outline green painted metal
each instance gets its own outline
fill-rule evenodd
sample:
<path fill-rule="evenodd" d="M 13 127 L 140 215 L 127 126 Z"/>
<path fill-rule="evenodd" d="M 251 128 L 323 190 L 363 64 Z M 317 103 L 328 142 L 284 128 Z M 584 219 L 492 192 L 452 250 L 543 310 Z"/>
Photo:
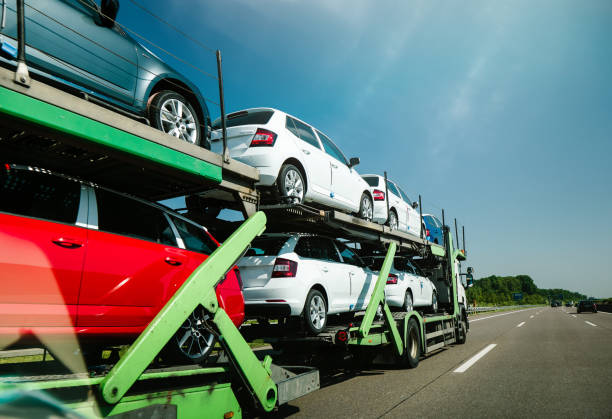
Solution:
<path fill-rule="evenodd" d="M 445 256 L 445 251 L 443 247 L 441 246 L 432 244 L 430 247 L 431 251 L 434 256 L 443 257 Z"/>
<path fill-rule="evenodd" d="M 375 336 L 370 334 L 373 321 L 378 307 L 381 303 L 383 307 L 383 314 L 386 326 L 391 335 L 391 339 L 395 346 L 397 354 L 401 356 L 405 347 L 399 331 L 397 328 L 397 324 L 385 300 L 384 290 L 390 270 L 393 264 L 396 250 L 396 244 L 391 242 L 381 268 L 369 303 L 366 309 L 364 317 L 359 327 L 359 339 L 351 341 L 356 344 L 361 345 L 373 345 L 386 343 L 387 337 L 383 334 Z M 379 343 L 372 343 L 377 341 Z"/>
<path fill-rule="evenodd" d="M 222 182 L 222 168 L 218 166 L 161 145 L 110 126 L 14 91 L 0 87 L 0 112 L 20 119 L 25 120 L 89 141 L 192 174 L 204 177 L 210 181 L 218 183 Z"/>
<path fill-rule="evenodd" d="M 226 349 L 237 366 L 243 378 L 248 382 L 249 386 L 255 394 L 261 406 L 265 411 L 269 412 L 275 407 L 277 399 L 277 388 L 275 383 L 270 376 L 271 373 L 270 366 L 272 359 L 267 355 L 263 362 L 259 361 L 250 347 L 244 339 L 227 314 L 220 308 L 215 314 L 214 321 L 220 332 L 221 343 Z"/>
<path fill-rule="evenodd" d="M 245 251 L 252 240 L 265 230 L 266 215 L 258 211 L 247 220 L 191 274 L 175 294 L 160 311 L 100 384 L 100 390 L 105 401 L 112 404 L 117 403 L 128 391 L 191 313 L 201 304 L 207 310 L 223 320 L 224 311 L 219 309 L 214 287 Z M 247 377 L 250 373 L 259 380 L 266 374 L 249 371 L 243 371 Z M 268 394 L 266 394 L 262 406 L 269 406 Z M 224 323 L 222 333 L 228 333 L 228 326 Z M 259 364 L 260 372 L 265 372 L 265 368 Z M 252 365 L 253 371 L 258 369 Z M 255 388 L 260 387 L 255 383 Z M 237 343 L 232 340 L 231 344 Z"/>
<path fill-rule="evenodd" d="M 93 397 L 86 401 L 65 405 L 69 408 L 86 417 L 105 417 L 125 413 L 138 414 L 137 409 L 156 408 L 172 409 L 176 408 L 177 418 L 185 419 L 206 418 L 223 418 L 225 414 L 233 413 L 233 418 L 242 418 L 242 411 L 229 382 L 217 384 L 151 393 L 124 396 L 117 404 L 111 405 L 100 403 Z M 140 417 L 151 417 L 151 411 L 140 411 Z"/>

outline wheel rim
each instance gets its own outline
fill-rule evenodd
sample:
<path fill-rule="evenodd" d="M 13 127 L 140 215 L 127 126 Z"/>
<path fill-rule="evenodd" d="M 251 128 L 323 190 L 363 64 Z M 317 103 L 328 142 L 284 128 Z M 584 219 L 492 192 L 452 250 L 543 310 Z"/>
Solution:
<path fill-rule="evenodd" d="M 317 329 L 322 329 L 325 323 L 325 304 L 323 300 L 319 295 L 315 295 L 311 300 L 309 311 L 310 319 L 313 326 Z"/>
<path fill-rule="evenodd" d="M 206 327 L 202 313 L 195 310 L 188 318 L 177 332 L 176 337 L 176 341 L 179 351 L 189 358 L 194 359 L 204 356 L 213 349 L 214 341 L 214 334 Z"/>
<path fill-rule="evenodd" d="M 407 293 L 405 299 L 405 308 L 407 312 L 412 311 L 413 307 L 413 304 L 412 299 L 409 293 Z"/>
<path fill-rule="evenodd" d="M 361 205 L 361 216 L 363 219 L 370 220 L 372 219 L 373 213 L 372 203 L 370 201 L 369 197 L 365 194 L 362 198 Z"/>
<path fill-rule="evenodd" d="M 297 203 L 302 202 L 304 193 L 304 189 L 302 177 L 300 173 L 293 169 L 289 169 L 285 174 L 284 183 L 284 196 L 291 197 L 297 199 Z"/>
<path fill-rule="evenodd" d="M 437 311 L 437 307 L 438 307 L 436 294 L 433 294 L 432 297 L 432 307 L 434 311 Z"/>
<path fill-rule="evenodd" d="M 162 130 L 166 133 L 191 143 L 195 144 L 197 140 L 197 130 L 196 121 L 194 116 L 185 103 L 177 99 L 168 99 L 161 104 L 160 109 L 160 118 L 162 125 Z"/>
<path fill-rule="evenodd" d="M 399 229 L 398 228 L 398 222 L 397 217 L 394 212 L 391 212 L 390 215 L 390 220 L 389 225 L 390 223 L 390 229 L 395 230 Z"/>
<path fill-rule="evenodd" d="M 410 332 L 409 341 L 409 348 L 410 352 L 409 353 L 411 358 L 414 359 L 417 357 L 418 343 L 417 331 L 416 328 L 412 328 Z"/>

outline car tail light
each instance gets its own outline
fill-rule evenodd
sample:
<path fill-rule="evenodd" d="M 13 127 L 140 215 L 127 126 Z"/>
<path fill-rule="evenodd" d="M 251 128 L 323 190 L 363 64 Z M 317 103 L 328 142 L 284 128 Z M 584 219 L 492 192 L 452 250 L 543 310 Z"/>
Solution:
<path fill-rule="evenodd" d="M 373 192 L 373 197 L 375 201 L 384 201 L 385 199 L 385 194 L 383 191 L 375 189 Z"/>
<path fill-rule="evenodd" d="M 277 258 L 274 265 L 272 275 L 273 278 L 286 277 L 296 277 L 298 263 L 297 262 L 282 258 Z"/>
<path fill-rule="evenodd" d="M 428 229 L 426 229 L 426 236 L 430 236 L 430 230 Z"/>
<path fill-rule="evenodd" d="M 271 131 L 261 128 L 259 128 L 255 134 L 251 142 L 250 147 L 269 146 L 273 146 L 278 135 Z"/>
<path fill-rule="evenodd" d="M 389 274 L 388 277 L 387 282 L 385 283 L 390 284 L 397 284 L 398 282 L 398 276 L 395 274 Z"/>

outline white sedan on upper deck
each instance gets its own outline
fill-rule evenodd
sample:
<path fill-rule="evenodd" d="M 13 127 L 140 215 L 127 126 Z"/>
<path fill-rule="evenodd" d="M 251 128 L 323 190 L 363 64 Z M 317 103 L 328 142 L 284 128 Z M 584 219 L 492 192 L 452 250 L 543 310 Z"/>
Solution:
<path fill-rule="evenodd" d="M 231 157 L 258 169 L 260 173 L 259 185 L 277 189 L 283 201 L 296 203 L 311 202 L 353 213 L 364 219 L 371 220 L 373 213 L 373 200 L 368 185 L 354 168 L 359 162 L 359 158 L 347 159 L 337 146 L 324 134 L 310 125 L 281 111 L 270 108 L 257 108 L 239 111 L 227 115 L 227 145 Z M 221 122 L 218 118 L 213 124 L 211 151 L 223 153 Z"/>

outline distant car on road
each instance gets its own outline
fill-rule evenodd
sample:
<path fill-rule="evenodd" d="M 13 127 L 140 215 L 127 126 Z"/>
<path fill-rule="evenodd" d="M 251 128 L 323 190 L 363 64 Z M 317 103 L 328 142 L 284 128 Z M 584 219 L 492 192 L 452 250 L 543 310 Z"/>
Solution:
<path fill-rule="evenodd" d="M 591 300 L 583 300 L 578 303 L 577 312 L 577 313 L 581 313 L 587 311 L 594 312 L 592 313 L 597 313 L 597 306 L 595 302 Z"/>
<path fill-rule="evenodd" d="M 560 302 L 556 301 L 552 301 L 551 303 L 551 307 L 558 307 L 560 306 Z"/>
<path fill-rule="evenodd" d="M 100 6 L 92 0 L 27 0 L 25 10 L 27 45 L 25 53 L 30 72 L 33 77 L 43 78 L 67 90 L 86 94 L 90 97 L 119 108 L 132 114 L 147 118 L 153 127 L 180 139 L 210 149 L 207 128 L 210 122 L 209 113 L 203 97 L 195 85 L 130 36 L 115 20 L 119 7 L 119 1 L 102 1 Z M 4 51 L 16 48 L 17 22 L 14 0 L 2 3 L 4 14 L 0 31 L 0 42 Z M 3 54 L 0 58 L 0 63 L 9 66 L 17 65 L 12 54 Z"/>
<path fill-rule="evenodd" d="M 572 307 L 573 305 L 573 303 L 572 302 L 568 302 L 564 305 L 567 307 Z"/>

